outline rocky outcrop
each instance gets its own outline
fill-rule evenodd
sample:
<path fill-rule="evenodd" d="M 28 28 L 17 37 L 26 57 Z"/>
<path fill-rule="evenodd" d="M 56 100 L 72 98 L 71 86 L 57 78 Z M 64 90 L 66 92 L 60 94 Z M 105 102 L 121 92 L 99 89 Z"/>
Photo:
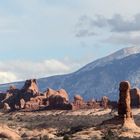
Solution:
<path fill-rule="evenodd" d="M 71 105 L 69 104 L 69 100 L 68 93 L 63 89 L 61 89 L 57 91 L 54 90 L 49 88 L 46 92 L 45 94 L 46 98 L 46 102 L 45 104 L 47 105 L 47 109 L 69 109 L 67 110 L 71 109 Z"/>
<path fill-rule="evenodd" d="M 58 91 L 48 88 L 48 89 L 45 94 L 46 98 L 49 100 L 51 96 L 51 98 L 55 97 L 59 98 L 59 97 L 63 98 L 63 99 L 66 104 L 69 100 L 68 93 L 63 89 L 58 90 Z"/>
<path fill-rule="evenodd" d="M 44 100 L 46 99 L 45 96 L 37 96 L 35 97 L 30 99 L 30 101 L 25 102 L 24 109 L 29 110 L 38 110 L 41 106 L 45 106 L 45 104 Z"/>
<path fill-rule="evenodd" d="M 32 79 L 30 80 L 26 80 L 26 81 L 22 89 L 20 90 L 24 93 L 33 93 L 33 95 L 38 95 L 39 93 L 39 89 L 38 88 L 36 79 Z"/>
<path fill-rule="evenodd" d="M 32 80 L 26 80 L 25 84 L 24 84 L 23 88 L 19 89 L 18 89 L 14 86 L 10 86 L 10 88 L 8 89 L 6 94 L 2 94 L 1 97 L 1 108 L 4 108 L 4 110 L 11 110 L 11 111 L 23 109 L 26 111 L 26 110 L 31 111 L 41 109 L 56 109 L 69 110 L 86 109 L 99 108 L 100 106 L 100 102 L 101 101 L 97 102 L 94 100 L 90 100 L 86 102 L 83 99 L 80 95 L 75 95 L 74 97 L 74 101 L 71 103 L 69 103 L 69 98 L 68 94 L 64 89 L 56 90 L 55 90 L 48 88 L 46 92 L 40 94 L 37 83 L 35 79 L 30 79 Z M 102 106 L 106 109 L 108 106 L 108 99 L 107 97 L 103 97 L 102 100 Z"/>
<path fill-rule="evenodd" d="M 39 91 L 36 80 L 34 79 L 32 80 L 26 80 L 26 81 L 22 89 L 20 90 L 15 88 L 17 87 L 13 86 L 10 86 L 9 90 L 7 90 L 7 93 L 6 93 L 4 98 L 1 99 L 4 99 L 0 102 L 4 105 L 2 106 L 3 108 L 5 104 L 9 106 L 11 110 L 24 109 L 26 108 L 26 102 L 30 102 L 31 100 L 31 98 L 35 98 L 40 95 L 39 92 Z M 31 101 L 33 102 L 36 103 L 36 99 Z M 39 96 L 38 99 L 39 100 L 40 100 Z M 38 106 L 39 108 L 39 105 Z"/>
<path fill-rule="evenodd" d="M 131 100 L 131 107 L 135 107 L 139 108 L 140 106 L 140 89 L 138 88 L 133 88 L 133 90 L 132 88 L 130 92 Z"/>

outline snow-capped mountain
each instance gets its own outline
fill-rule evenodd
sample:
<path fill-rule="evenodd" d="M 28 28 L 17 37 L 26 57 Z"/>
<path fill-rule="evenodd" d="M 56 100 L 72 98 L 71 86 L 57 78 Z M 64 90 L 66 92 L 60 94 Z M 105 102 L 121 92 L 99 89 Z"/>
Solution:
<path fill-rule="evenodd" d="M 38 79 L 38 84 L 41 90 L 43 91 L 47 89 L 49 87 L 54 89 L 58 89 L 62 88 L 66 89 L 69 94 L 71 98 L 76 94 L 80 94 L 82 96 L 86 99 L 94 98 L 98 99 L 105 95 L 114 100 L 117 100 L 118 96 L 118 85 L 120 81 L 125 80 L 129 80 L 131 83 L 132 87 L 137 86 L 139 87 L 140 83 L 140 48 L 136 47 L 132 47 L 128 48 L 122 49 L 108 56 L 101 59 L 99 59 L 89 64 L 77 71 L 73 73 L 65 75 L 61 75 L 44 78 Z M 2 90 L 7 89 L 10 84 L 5 84 L 7 85 L 2 85 L 0 86 L 0 90 Z M 25 83 L 23 82 L 18 82 L 16 83 L 12 83 L 14 84 L 18 87 L 20 87 Z"/>
<path fill-rule="evenodd" d="M 125 48 L 113 53 L 108 56 L 102 58 L 88 64 L 76 72 L 86 71 L 90 70 L 98 66 L 103 66 L 107 64 L 116 59 L 121 59 L 130 55 L 140 53 L 140 47 L 127 47 L 129 48 Z"/>

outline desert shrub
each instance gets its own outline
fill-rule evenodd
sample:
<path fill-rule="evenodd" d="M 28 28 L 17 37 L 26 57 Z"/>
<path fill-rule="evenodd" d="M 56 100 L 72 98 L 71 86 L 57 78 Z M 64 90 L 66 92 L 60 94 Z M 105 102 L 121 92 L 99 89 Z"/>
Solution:
<path fill-rule="evenodd" d="M 107 132 L 106 134 L 105 132 L 105 136 L 102 138 L 105 140 L 112 140 L 114 138 L 114 134 L 110 128 Z"/>
<path fill-rule="evenodd" d="M 45 135 L 39 140 L 50 140 L 48 136 L 46 135 Z"/>
<path fill-rule="evenodd" d="M 69 136 L 67 135 L 66 134 L 63 138 L 63 140 L 70 140 Z"/>

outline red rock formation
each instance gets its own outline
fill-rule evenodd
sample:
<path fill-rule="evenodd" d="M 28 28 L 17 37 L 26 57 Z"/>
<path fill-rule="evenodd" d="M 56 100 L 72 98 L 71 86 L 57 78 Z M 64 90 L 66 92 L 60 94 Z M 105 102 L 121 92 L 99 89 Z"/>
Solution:
<path fill-rule="evenodd" d="M 83 98 L 79 95 L 75 95 L 74 98 L 74 102 L 72 104 L 72 109 L 75 110 L 80 109 L 84 109 L 86 105 L 84 102 Z"/>
<path fill-rule="evenodd" d="M 135 88 L 131 89 L 130 93 L 131 99 L 131 107 L 140 107 L 140 89 L 138 88 Z"/>
<path fill-rule="evenodd" d="M 44 104 L 44 99 L 46 99 L 45 96 L 37 96 L 35 97 L 30 99 L 30 101 L 27 101 L 25 104 L 24 109 L 31 110 L 36 110 L 40 108 L 40 106 L 43 106 Z"/>
<path fill-rule="evenodd" d="M 79 95 L 75 95 L 74 98 L 74 104 L 80 106 L 82 106 L 84 102 L 83 98 Z"/>
<path fill-rule="evenodd" d="M 49 88 L 46 93 L 47 102 L 49 102 L 46 104 L 50 105 L 63 104 L 67 104 L 68 102 L 68 96 L 67 92 L 63 89 L 61 89 L 57 91 L 54 90 Z"/>
<path fill-rule="evenodd" d="M 126 130 L 140 130 L 140 128 L 135 124 L 132 113 L 130 104 L 131 100 L 130 91 L 131 86 L 130 88 L 130 83 L 128 81 L 124 81 L 120 83 L 120 87 L 119 88 L 120 92 L 119 97 L 118 109 L 119 119 L 120 119 L 122 124 L 122 128 Z"/>
<path fill-rule="evenodd" d="M 101 106 L 99 105 L 98 104 L 95 100 L 92 99 L 92 100 L 87 101 L 86 106 L 87 109 L 99 108 Z"/>
<path fill-rule="evenodd" d="M 33 93 L 33 95 L 39 95 L 39 90 L 37 84 L 36 79 L 32 79 L 30 80 L 26 80 L 25 84 L 22 89 L 21 91 L 25 93 Z"/>
<path fill-rule="evenodd" d="M 26 103 L 24 99 L 22 98 L 20 99 L 20 103 L 19 107 L 20 109 L 24 109 L 25 107 L 25 103 Z"/>
<path fill-rule="evenodd" d="M 62 109 L 66 110 L 68 109 L 68 110 L 72 108 L 70 104 L 67 102 L 69 102 L 68 93 L 63 89 L 61 89 L 57 91 L 49 88 L 46 92 L 45 94 L 46 98 L 46 102 L 45 100 L 46 103 L 45 103 L 47 107 L 47 109 L 60 109 L 64 110 Z"/>
<path fill-rule="evenodd" d="M 3 110 L 3 112 L 7 112 L 11 110 L 11 109 L 8 103 L 4 103 Z"/>
<path fill-rule="evenodd" d="M 107 96 L 103 96 L 101 100 L 101 106 L 105 109 L 109 108 L 108 107 L 109 99 Z"/>
<path fill-rule="evenodd" d="M 123 81 L 120 83 L 119 92 L 120 90 L 119 97 L 118 108 L 118 112 L 119 116 L 124 118 L 124 117 L 128 118 L 132 118 L 132 113 L 130 104 L 131 100 L 130 95 L 130 87 L 131 89 L 130 84 L 128 81 Z"/>
<path fill-rule="evenodd" d="M 25 103 L 31 100 L 31 98 L 36 98 L 34 97 L 39 96 L 39 92 L 36 80 L 34 79 L 32 80 L 27 80 L 25 83 L 25 84 L 21 90 L 17 89 L 15 88 L 17 87 L 11 86 L 7 92 L 7 93 L 4 99 L 0 102 L 4 103 L 2 104 L 6 103 L 10 106 L 11 110 L 22 109 L 25 107 Z"/>

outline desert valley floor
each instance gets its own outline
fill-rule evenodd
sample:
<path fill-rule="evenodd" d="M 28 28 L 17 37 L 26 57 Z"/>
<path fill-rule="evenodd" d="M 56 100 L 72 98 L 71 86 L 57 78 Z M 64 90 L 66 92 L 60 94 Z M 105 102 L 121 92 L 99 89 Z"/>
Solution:
<path fill-rule="evenodd" d="M 115 139 L 113 140 L 122 139 L 120 140 L 127 139 L 140 139 L 140 131 L 135 131 L 122 129 L 120 124 L 115 120 L 114 119 L 115 116 L 117 116 L 117 111 L 113 111 L 110 109 L 103 110 L 103 109 L 98 110 L 92 109 L 84 109 L 86 110 L 68 111 L 57 110 L 49 111 L 27 112 L 21 112 L 1 113 L 0 115 L 0 119 L 1 129 L 5 129 L 9 131 L 9 139 L 35 140 L 110 140 Z M 140 109 L 133 109 L 133 111 L 134 119 L 137 125 L 140 126 Z M 7 138 L 3 138 L 1 139 L 5 139 Z"/>

